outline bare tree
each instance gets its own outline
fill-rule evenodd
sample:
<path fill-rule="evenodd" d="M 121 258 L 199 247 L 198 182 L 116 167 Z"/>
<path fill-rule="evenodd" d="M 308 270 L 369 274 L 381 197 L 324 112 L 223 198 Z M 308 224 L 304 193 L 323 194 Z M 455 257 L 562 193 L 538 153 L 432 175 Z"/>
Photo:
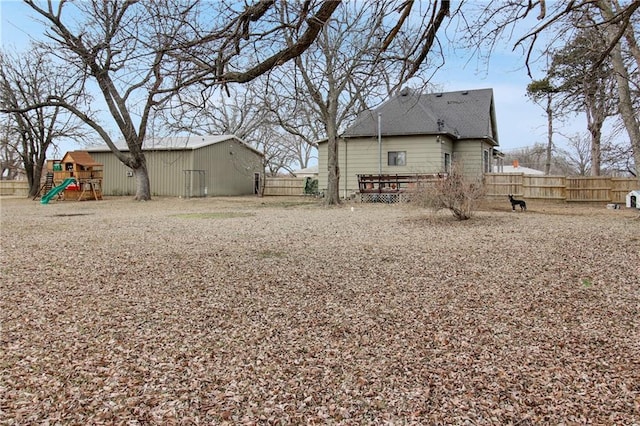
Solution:
<path fill-rule="evenodd" d="M 408 64 L 406 58 L 423 54 L 427 51 L 416 52 L 415 33 L 421 29 L 435 31 L 434 25 L 439 25 L 446 16 L 437 14 L 448 7 L 448 2 L 433 5 L 432 11 L 436 15 L 421 27 L 414 26 L 406 19 L 412 10 L 413 2 L 380 1 L 369 3 L 346 3 L 337 10 L 319 35 L 315 44 L 294 60 L 291 68 L 276 75 L 272 74 L 269 82 L 272 92 L 278 94 L 269 98 L 270 109 L 276 113 L 279 123 L 290 133 L 301 136 L 314 146 L 319 139 L 327 138 L 327 157 L 328 179 L 325 200 L 329 205 L 340 203 L 339 190 L 340 174 L 338 156 L 338 135 L 340 130 L 361 111 L 366 108 L 372 97 L 379 99 L 387 95 L 389 75 L 393 75 L 397 86 L 417 73 L 419 67 L 416 63 Z M 427 31 L 430 41 L 435 35 Z M 389 22 L 396 23 L 390 27 Z"/>
<path fill-rule="evenodd" d="M 195 87 L 186 89 L 172 100 L 170 109 L 166 109 L 160 114 L 161 122 L 157 119 L 155 125 L 160 125 L 170 132 L 187 132 L 201 135 L 208 134 L 233 134 L 248 142 L 252 134 L 262 127 L 268 124 L 268 113 L 261 104 L 260 99 L 253 88 L 253 82 L 240 87 L 227 87 L 225 91 L 221 91 L 215 86 L 200 88 Z"/>
<path fill-rule="evenodd" d="M 578 133 L 568 138 L 568 149 L 559 150 L 559 157 L 566 162 L 570 169 L 565 172 L 565 174 L 572 175 L 586 176 L 591 170 L 592 155 L 591 151 L 592 141 L 587 137 Z"/>
<path fill-rule="evenodd" d="M 618 107 L 630 141 L 634 156 L 636 170 L 634 174 L 639 177 L 638 169 L 640 165 L 640 119 L 634 106 L 632 96 L 632 87 L 638 88 L 640 84 L 637 71 L 634 78 L 628 69 L 623 56 L 623 44 L 619 41 L 623 37 L 635 63 L 635 68 L 640 67 L 640 52 L 635 37 L 633 26 L 629 25 L 632 16 L 629 12 L 629 6 L 621 7 L 617 0 L 599 0 L 597 4 L 602 17 L 606 22 L 605 28 L 606 38 L 610 45 L 609 55 L 611 59 L 618 90 Z M 640 9 L 640 2 L 634 0 L 635 10 Z"/>
<path fill-rule="evenodd" d="M 181 20 L 189 7 L 171 9 L 176 15 L 169 14 L 167 10 L 160 9 L 168 4 L 163 2 L 140 4 L 136 2 L 120 1 L 103 2 L 96 0 L 71 4 L 65 1 L 57 3 L 50 1 L 43 8 L 35 1 L 29 0 L 25 2 L 46 21 L 50 29 L 44 34 L 53 42 L 49 52 L 56 54 L 79 74 L 91 80 L 97 85 L 120 136 L 126 143 L 128 151 L 119 150 L 104 125 L 89 115 L 87 111 L 69 103 L 64 97 L 49 97 L 50 105 L 62 106 L 73 113 L 99 134 L 120 161 L 132 169 L 136 179 L 136 200 L 148 200 L 151 194 L 145 156 L 142 151 L 150 116 L 153 109 L 167 101 L 181 85 L 171 73 L 172 60 L 168 54 L 173 46 L 173 40 L 179 36 L 186 26 Z M 160 16 L 177 16 L 173 19 L 156 20 Z"/>
<path fill-rule="evenodd" d="M 29 184 L 29 196 L 35 196 L 39 188 L 47 153 L 60 139 L 84 139 L 86 132 L 79 121 L 60 106 L 44 106 L 50 96 L 64 98 L 69 105 L 78 105 L 86 101 L 80 92 L 82 79 L 70 78 L 62 65 L 56 64 L 40 50 L 33 48 L 27 52 L 10 54 L 6 52 L 0 53 L 0 102 L 2 111 L 12 111 L 7 113 L 9 130 L 6 135 L 7 141 L 5 148 L 13 148 L 20 156 Z M 41 105 L 32 109 L 32 105 Z"/>
<path fill-rule="evenodd" d="M 121 138 L 126 142 L 127 151 L 119 150 L 104 126 L 61 97 L 50 98 L 48 104 L 63 106 L 79 117 L 99 134 L 119 160 L 132 169 L 136 178 L 136 200 L 150 200 L 151 192 L 143 146 L 154 110 L 162 109 L 177 92 L 191 85 L 209 82 L 223 85 L 229 82 L 247 82 L 298 55 L 311 44 L 339 2 L 306 2 L 290 22 L 273 21 L 275 1 L 261 1 L 237 11 L 237 3 L 169 0 L 152 2 L 108 1 L 94 0 L 76 3 L 48 1 L 46 7 L 33 0 L 25 1 L 51 28 L 46 34 L 54 44 L 51 49 L 97 84 Z M 271 43 L 292 24 L 298 30 L 296 41 L 277 51 Z M 277 52 L 254 61 L 246 60 L 259 44 L 266 46 L 264 52 Z M 209 62 L 211 51 L 216 54 Z"/>
<path fill-rule="evenodd" d="M 272 77 L 268 79 L 262 92 L 262 100 L 265 109 L 270 112 L 269 119 L 273 124 L 289 134 L 290 148 L 295 159 L 301 168 L 307 168 L 318 147 L 318 141 L 325 137 L 324 124 L 318 119 L 313 105 L 301 98 L 303 94 L 295 90 L 284 90 L 295 85 L 295 70 L 284 68 L 276 79 Z"/>
<path fill-rule="evenodd" d="M 623 144 L 612 140 L 604 143 L 602 147 L 602 162 L 603 168 L 608 174 L 628 176 L 632 176 L 637 177 L 637 167 L 634 161 L 633 149 L 629 143 Z"/>
<path fill-rule="evenodd" d="M 544 174 L 549 175 L 551 168 L 551 164 L 553 145 L 553 129 L 554 111 L 557 111 L 554 107 L 554 97 L 558 91 L 553 85 L 547 77 L 545 79 L 533 81 L 527 87 L 527 94 L 533 101 L 542 106 L 545 111 L 547 118 L 547 134 L 546 159 L 544 169 Z"/>
<path fill-rule="evenodd" d="M 509 163 L 517 161 L 520 166 L 526 167 L 538 170 L 544 169 L 547 153 L 547 145 L 542 143 L 537 143 L 533 145 L 513 150 L 505 153 L 505 162 Z"/>
<path fill-rule="evenodd" d="M 634 81 L 624 58 L 623 51 L 627 51 L 635 62 L 634 70 L 640 66 L 640 50 L 636 41 L 634 22 L 637 18 L 640 2 L 636 1 L 600 0 L 586 0 L 562 2 L 548 2 L 544 0 L 534 0 L 526 2 L 491 2 L 483 3 L 477 19 L 463 29 L 468 33 L 463 39 L 469 45 L 485 47 L 489 53 L 501 38 L 510 38 L 514 33 L 516 25 L 531 16 L 535 16 L 538 23 L 515 41 L 514 48 L 522 48 L 525 54 L 525 62 L 529 75 L 532 75 L 531 64 L 541 58 L 545 58 L 555 47 L 564 45 L 567 40 L 571 40 L 577 32 L 584 30 L 587 24 L 584 18 L 599 16 L 598 20 L 594 19 L 588 25 L 593 28 L 601 28 L 607 34 L 599 51 L 594 53 L 595 60 L 592 65 L 595 69 L 610 56 L 617 84 L 619 110 L 630 138 L 636 165 L 640 162 L 640 127 L 638 118 L 634 113 L 631 87 L 638 88 L 637 73 Z M 574 24 L 582 21 L 580 27 Z"/>
<path fill-rule="evenodd" d="M 15 142 L 16 136 L 14 129 L 10 121 L 10 117 L 8 115 L 0 117 L 0 180 L 15 180 L 24 170 L 24 165 L 23 165 Z"/>
<path fill-rule="evenodd" d="M 160 0 L 153 2 L 114 1 L 58 2 L 51 0 L 43 8 L 34 0 L 25 0 L 51 28 L 47 33 L 58 54 L 97 84 L 121 137 L 127 144 L 128 152 L 118 150 L 102 125 L 88 117 L 86 112 L 66 104 L 64 98 L 51 98 L 51 102 L 68 108 L 96 131 L 121 161 L 133 169 L 137 183 L 136 199 L 151 198 L 143 146 L 152 112 L 167 107 L 170 99 L 185 88 L 196 84 L 226 86 L 231 82 L 246 83 L 279 67 L 302 54 L 324 34 L 330 34 L 332 19 L 341 8 L 341 1 L 280 2 L 265 0 L 242 4 L 234 1 L 207 2 L 195 0 Z M 437 33 L 443 23 L 469 3 L 464 2 L 453 12 L 449 0 L 441 0 L 428 3 L 396 0 L 392 3 L 395 13 L 384 15 L 384 29 L 373 36 L 380 52 L 375 61 L 399 60 L 402 65 L 397 74 L 397 87 L 409 78 L 419 75 L 433 47 L 438 45 Z M 543 1 L 509 2 L 499 6 L 503 19 L 494 25 L 489 25 L 492 43 L 512 24 L 538 9 L 541 23 L 516 43 L 534 45 L 538 35 L 571 14 L 593 5 L 591 1 L 568 2 L 567 6 L 558 1 L 551 5 Z M 639 6 L 636 1 L 620 7 L 612 0 L 613 13 L 605 19 L 616 26 L 610 33 L 608 49 L 612 49 L 624 37 L 628 38 L 629 21 Z M 334 139 L 335 130 L 329 122 L 326 133 L 330 141 L 330 173 L 331 188 L 336 188 L 339 177 Z M 369 21 L 375 22 L 385 10 L 376 2 L 367 3 Z M 342 99 L 333 97 L 324 99 L 324 105 L 332 108 Z"/>
<path fill-rule="evenodd" d="M 272 112 L 264 102 L 259 81 L 253 81 L 240 87 L 228 86 L 224 92 L 215 86 L 205 88 L 201 90 L 187 90 L 179 95 L 172 102 L 172 108 L 161 115 L 160 120 L 156 120 L 156 129 L 160 127 L 166 128 L 168 132 L 186 132 L 198 135 L 213 134 L 233 134 L 264 154 L 264 165 L 269 174 L 274 175 L 282 171 L 289 173 L 299 164 L 305 168 L 310 158 L 310 149 L 302 140 L 282 131 L 274 120 Z"/>
<path fill-rule="evenodd" d="M 605 120 L 616 112 L 615 80 L 608 60 L 600 62 L 600 55 L 604 47 L 605 37 L 596 27 L 588 26 L 560 50 L 554 53 L 549 73 L 550 78 L 556 81 L 557 90 L 561 98 L 558 107 L 570 111 L 585 111 L 587 120 L 587 128 L 591 137 L 590 157 L 591 175 L 596 176 L 600 175 L 601 169 L 601 147 L 602 131 Z M 582 159 L 577 164 L 583 164 Z M 571 146 L 576 149 L 575 143 Z M 579 167 L 580 173 L 584 171 Z"/>

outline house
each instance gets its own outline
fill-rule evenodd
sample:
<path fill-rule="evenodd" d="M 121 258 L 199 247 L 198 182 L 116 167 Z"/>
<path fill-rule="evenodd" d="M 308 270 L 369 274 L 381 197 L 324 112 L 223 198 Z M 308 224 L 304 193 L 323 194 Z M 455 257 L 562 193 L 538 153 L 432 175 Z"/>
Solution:
<path fill-rule="evenodd" d="M 187 197 L 244 195 L 257 194 L 263 177 L 263 154 L 246 144 L 235 135 L 224 135 L 204 136 L 190 135 L 190 136 L 154 139 L 144 141 L 143 150 L 146 158 L 152 195 L 157 196 L 182 196 Z M 103 193 L 107 195 L 135 195 L 136 185 L 132 170 L 126 166 L 105 145 L 86 149 L 96 160 L 104 165 Z M 129 148 L 122 142 L 117 145 L 121 151 L 127 152 Z"/>
<path fill-rule="evenodd" d="M 421 94 L 405 89 L 375 109 L 361 113 L 352 126 L 345 130 L 339 140 L 340 188 L 345 197 L 358 190 L 358 175 L 367 174 L 433 174 L 450 172 L 452 163 L 459 164 L 464 174 L 472 178 L 481 178 L 483 174 L 491 172 L 494 155 L 499 144 L 493 93 L 492 89 L 469 90 L 453 92 Z M 319 141 L 319 188 L 326 191 L 328 178 L 327 163 L 328 153 L 327 140 Z"/>

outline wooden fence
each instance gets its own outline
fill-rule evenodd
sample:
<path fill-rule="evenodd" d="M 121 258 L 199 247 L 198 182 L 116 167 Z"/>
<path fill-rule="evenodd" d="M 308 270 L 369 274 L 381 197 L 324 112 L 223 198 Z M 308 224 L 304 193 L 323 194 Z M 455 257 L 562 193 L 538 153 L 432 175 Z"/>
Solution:
<path fill-rule="evenodd" d="M 536 199 L 572 202 L 592 202 L 625 203 L 625 197 L 632 190 L 640 188 L 640 184 L 637 178 L 624 178 L 600 176 L 596 177 L 574 177 L 494 173 L 485 175 L 485 187 L 487 191 L 487 197 L 505 197 L 509 194 L 527 199 Z"/>
<path fill-rule="evenodd" d="M 296 178 L 298 177 L 284 177 L 286 178 L 267 177 L 265 178 L 264 195 L 267 196 L 296 196 L 304 194 L 305 184 L 305 177 Z"/>
<path fill-rule="evenodd" d="M 27 181 L 5 180 L 0 180 L 0 196 L 20 196 L 27 197 L 29 192 L 29 185 Z"/>

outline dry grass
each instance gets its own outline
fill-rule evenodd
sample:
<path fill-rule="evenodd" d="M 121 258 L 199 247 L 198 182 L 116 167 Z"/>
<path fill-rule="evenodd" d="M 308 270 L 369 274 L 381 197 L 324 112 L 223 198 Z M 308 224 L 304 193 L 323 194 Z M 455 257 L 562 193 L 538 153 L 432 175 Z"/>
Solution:
<path fill-rule="evenodd" d="M 0 318 L 0 424 L 478 424 L 640 424 L 640 245 L 636 212 L 530 203 L 528 213 L 511 213 L 508 202 L 486 205 L 471 221 L 457 222 L 444 213 L 435 216 L 408 206 L 362 205 L 328 208 L 300 199 L 161 199 L 143 203 L 114 198 L 98 202 L 57 202 L 45 206 L 26 200 L 2 200 L 2 240 Z"/>

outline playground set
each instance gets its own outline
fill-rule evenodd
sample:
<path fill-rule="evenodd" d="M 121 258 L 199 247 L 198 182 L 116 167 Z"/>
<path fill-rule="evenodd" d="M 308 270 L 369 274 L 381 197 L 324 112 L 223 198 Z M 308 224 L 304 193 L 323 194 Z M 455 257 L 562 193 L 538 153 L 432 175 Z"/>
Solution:
<path fill-rule="evenodd" d="M 57 160 L 47 161 L 47 172 L 45 181 L 40 190 L 34 199 L 41 195 L 41 204 L 47 204 L 54 198 L 65 200 L 102 200 L 103 165 L 95 161 L 87 151 L 70 151 L 65 154 L 61 160 Z"/>

